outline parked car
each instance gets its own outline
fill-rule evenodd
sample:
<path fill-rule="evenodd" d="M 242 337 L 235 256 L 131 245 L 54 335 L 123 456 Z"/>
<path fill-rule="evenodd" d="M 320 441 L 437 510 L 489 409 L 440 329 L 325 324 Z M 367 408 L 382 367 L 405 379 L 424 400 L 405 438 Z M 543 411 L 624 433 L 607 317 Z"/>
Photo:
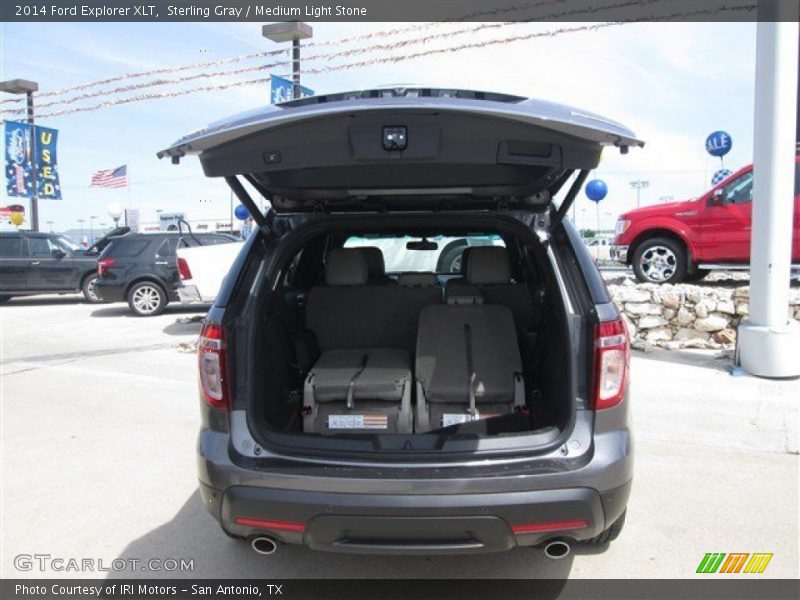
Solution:
<path fill-rule="evenodd" d="M 575 541 L 606 544 L 621 532 L 632 481 L 633 452 L 628 414 L 629 336 L 583 241 L 564 217 L 605 145 L 617 145 L 623 153 L 642 144 L 626 127 L 582 110 L 520 97 L 468 91 L 407 88 L 312 97 L 259 109 L 183 138 L 159 154 L 174 161 L 197 153 L 207 176 L 224 177 L 258 225 L 233 264 L 202 327 L 198 360 L 202 418 L 197 449 L 202 502 L 229 536 L 250 540 L 255 551 L 270 554 L 280 541 L 337 552 L 406 554 L 479 553 L 540 544 L 551 557 L 563 557 Z M 435 237 L 493 242 L 467 245 L 456 272 L 412 271 L 387 278 L 381 267 L 395 263 L 393 252 L 441 252 Z M 271 212 L 262 216 L 240 181 L 241 175 L 272 203 Z M 576 170 L 581 172 L 557 206 L 553 200 Z"/>
<path fill-rule="evenodd" d="M 15 296 L 51 293 L 61 293 L 82 292 L 86 300 L 91 303 L 96 303 L 101 301 L 95 290 L 97 275 L 97 254 L 85 252 L 76 244 L 64 235 L 51 233 L 14 231 L 12 232 L 0 232 L 0 302 L 6 302 Z M 104 243 L 108 240 L 98 240 L 98 243 Z"/>
<path fill-rule="evenodd" d="M 631 266 L 637 279 L 642 282 L 665 283 L 677 283 L 683 281 L 699 281 L 714 269 L 740 269 L 749 267 L 751 243 L 753 166 L 749 165 L 741 169 L 696 199 L 644 207 L 624 213 L 616 223 L 616 237 L 610 253 L 614 260 Z M 792 254 L 792 263 L 800 266 L 800 154 L 796 160 Z"/>
<path fill-rule="evenodd" d="M 584 242 L 589 250 L 590 254 L 595 261 L 606 261 L 610 260 L 610 253 L 611 239 L 595 237 L 590 239 L 585 239 Z"/>
<path fill-rule="evenodd" d="M 185 304 L 198 303 L 213 303 L 225 277 L 243 245 L 243 241 L 235 243 L 185 247 L 177 248 L 177 266 L 180 279 L 174 288 L 181 302 Z"/>
<path fill-rule="evenodd" d="M 132 312 L 138 316 L 154 316 L 162 313 L 167 304 L 179 299 L 174 289 L 179 280 L 176 258 L 177 245 L 224 244 L 230 243 L 236 239 L 229 235 L 207 233 L 195 234 L 159 232 L 161 233 L 135 233 L 113 238 L 97 261 L 97 276 L 95 291 L 106 302 L 127 302 Z"/>

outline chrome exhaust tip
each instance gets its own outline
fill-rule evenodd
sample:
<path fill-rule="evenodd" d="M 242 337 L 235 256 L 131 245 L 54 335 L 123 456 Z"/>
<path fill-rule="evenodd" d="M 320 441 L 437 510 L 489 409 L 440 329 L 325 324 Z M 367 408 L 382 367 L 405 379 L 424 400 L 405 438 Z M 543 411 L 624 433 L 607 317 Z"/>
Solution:
<path fill-rule="evenodd" d="M 569 544 L 563 540 L 554 540 L 547 543 L 544 548 L 544 553 L 548 558 L 556 560 L 564 558 L 569 555 L 571 549 Z"/>
<path fill-rule="evenodd" d="M 260 536 L 252 539 L 251 544 L 252 549 L 258 554 L 267 555 L 273 554 L 277 549 L 277 542 L 272 538 L 264 536 Z"/>

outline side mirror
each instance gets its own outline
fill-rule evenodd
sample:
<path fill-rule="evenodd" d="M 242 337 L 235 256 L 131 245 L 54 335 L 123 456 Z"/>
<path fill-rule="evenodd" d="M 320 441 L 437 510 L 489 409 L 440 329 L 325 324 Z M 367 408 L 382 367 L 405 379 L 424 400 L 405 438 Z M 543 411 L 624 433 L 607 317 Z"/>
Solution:
<path fill-rule="evenodd" d="M 51 254 L 54 258 L 58 259 L 62 259 L 66 256 L 66 252 L 60 249 L 51 249 Z"/>
<path fill-rule="evenodd" d="M 720 206 L 725 204 L 724 192 L 725 191 L 721 188 L 714 190 L 712 197 L 709 199 L 708 204 L 710 206 Z"/>

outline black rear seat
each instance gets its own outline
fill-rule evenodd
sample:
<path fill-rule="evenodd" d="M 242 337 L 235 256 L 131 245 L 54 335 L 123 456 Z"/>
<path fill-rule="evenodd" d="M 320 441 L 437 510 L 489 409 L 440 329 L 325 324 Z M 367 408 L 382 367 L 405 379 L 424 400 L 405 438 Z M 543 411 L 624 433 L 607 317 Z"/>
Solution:
<path fill-rule="evenodd" d="M 307 376 L 304 385 L 304 431 L 321 433 L 377 431 L 408 433 L 412 432 L 411 391 L 411 357 L 414 350 L 420 311 L 426 306 L 442 302 L 440 288 L 436 286 L 392 286 L 368 284 L 368 266 L 361 248 L 332 250 L 326 258 L 325 286 L 316 286 L 309 291 L 306 306 L 306 325 L 316 336 L 321 356 Z"/>
<path fill-rule="evenodd" d="M 514 320 L 516 331 L 520 334 L 529 330 L 533 324 L 534 318 L 533 296 L 527 285 L 520 283 L 512 283 L 510 262 L 507 249 L 499 246 L 475 246 L 465 249 L 464 253 L 469 252 L 468 259 L 462 258 L 466 265 L 465 279 L 454 279 L 447 282 L 445 296 L 449 298 L 469 297 L 469 287 L 476 288 L 479 292 L 484 304 L 505 306 L 511 310 Z"/>

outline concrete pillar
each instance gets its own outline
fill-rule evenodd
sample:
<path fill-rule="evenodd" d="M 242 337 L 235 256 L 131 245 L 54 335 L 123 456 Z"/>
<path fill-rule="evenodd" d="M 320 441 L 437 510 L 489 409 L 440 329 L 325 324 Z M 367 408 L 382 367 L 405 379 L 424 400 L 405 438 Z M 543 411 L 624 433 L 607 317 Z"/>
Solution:
<path fill-rule="evenodd" d="M 755 97 L 754 160 L 751 261 L 750 316 L 739 325 L 737 360 L 744 371 L 760 377 L 800 377 L 800 326 L 788 316 L 792 239 L 798 76 L 798 5 L 794 2 L 776 4 L 785 10 L 794 11 L 793 20 L 787 15 L 764 15 L 762 7 L 772 4 L 761 1 L 760 6 L 757 41 Z"/>

